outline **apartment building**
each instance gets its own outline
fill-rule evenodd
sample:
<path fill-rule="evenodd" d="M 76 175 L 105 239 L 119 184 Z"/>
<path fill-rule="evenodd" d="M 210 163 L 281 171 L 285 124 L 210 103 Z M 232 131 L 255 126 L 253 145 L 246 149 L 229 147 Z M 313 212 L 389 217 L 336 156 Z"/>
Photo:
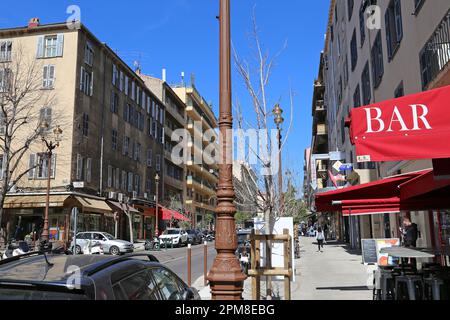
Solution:
<path fill-rule="evenodd" d="M 153 232 L 155 220 L 154 211 L 155 175 L 162 170 L 163 163 L 165 110 L 164 103 L 148 89 L 143 80 L 110 48 L 99 40 L 83 24 L 77 29 L 71 29 L 64 23 L 41 25 L 38 19 L 32 19 L 28 26 L 0 30 L 0 45 L 1 51 L 0 70 L 5 70 L 5 63 L 17 57 L 16 53 L 21 53 L 24 60 L 33 62 L 42 80 L 42 89 L 52 94 L 55 103 L 50 106 L 45 105 L 46 101 L 36 101 L 32 106 L 48 122 L 50 131 L 58 124 L 63 131 L 60 144 L 54 153 L 52 170 L 48 170 L 44 147 L 39 138 L 32 144 L 23 166 L 32 169 L 19 182 L 15 188 L 7 197 L 4 207 L 6 211 L 2 224 L 11 236 L 16 226 L 20 226 L 19 238 L 41 228 L 45 204 L 46 180 L 51 171 L 50 230 L 52 240 L 68 241 L 73 230 L 71 212 L 74 207 L 79 209 L 78 230 L 106 231 L 124 238 L 130 238 L 129 223 L 133 230 L 133 239 L 148 238 Z M 164 191 L 161 183 L 159 192 Z"/>
<path fill-rule="evenodd" d="M 186 211 L 192 215 L 193 219 L 193 225 L 199 227 L 208 227 L 214 225 L 215 215 L 217 200 L 216 192 L 218 181 L 218 165 L 214 158 L 216 156 L 215 151 L 210 149 L 217 149 L 218 141 L 218 136 L 214 129 L 218 128 L 218 123 L 211 106 L 205 100 L 200 94 L 193 83 L 189 86 L 183 85 L 172 86 L 175 92 L 186 105 L 187 123 L 186 127 L 192 140 L 188 142 L 191 158 L 186 160 L 186 196 L 185 201 Z"/>
<path fill-rule="evenodd" d="M 160 100 L 164 102 L 166 113 L 164 125 L 164 153 L 163 166 L 164 178 L 163 193 L 160 200 L 164 206 L 185 214 L 186 184 L 186 169 L 184 164 L 177 164 L 172 158 L 172 153 L 174 149 L 179 143 L 179 141 L 172 141 L 172 134 L 177 130 L 184 130 L 187 124 L 186 106 L 166 81 L 165 70 L 163 70 L 163 77 L 160 79 L 141 74 L 140 75 L 145 82 L 148 88 L 157 95 Z"/>
<path fill-rule="evenodd" d="M 345 126 L 350 109 L 450 84 L 449 74 L 450 46 L 450 3 L 446 0 L 391 0 L 387 1 L 365 0 L 331 0 L 324 52 L 324 64 L 325 106 L 327 113 L 329 144 L 329 151 L 337 150 L 345 154 L 343 161 L 352 163 L 361 183 L 368 182 L 398 174 L 415 171 L 432 167 L 431 161 L 412 161 L 376 163 L 358 163 Z M 344 223 L 344 231 L 355 246 L 359 245 L 359 239 L 374 237 L 396 237 L 402 214 L 385 214 L 346 219 Z M 433 217 L 428 214 L 409 212 L 403 214 L 410 215 L 422 230 L 419 245 L 429 244 L 431 240 L 430 229 Z M 330 161 L 328 165 L 331 169 L 334 162 Z"/>

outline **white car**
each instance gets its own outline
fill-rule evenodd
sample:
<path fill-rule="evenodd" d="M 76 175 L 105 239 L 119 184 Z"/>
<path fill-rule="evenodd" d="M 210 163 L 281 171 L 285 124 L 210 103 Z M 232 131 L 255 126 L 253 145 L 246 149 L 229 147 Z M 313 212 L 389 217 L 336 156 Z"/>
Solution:
<path fill-rule="evenodd" d="M 164 239 L 167 239 L 172 241 L 173 245 L 179 247 L 183 245 L 187 245 L 189 241 L 188 240 L 188 235 L 186 231 L 181 229 L 168 229 L 163 232 L 163 234 L 159 237 L 160 245 L 160 246 L 164 246 Z M 168 242 L 168 245 L 170 245 L 170 242 Z"/>

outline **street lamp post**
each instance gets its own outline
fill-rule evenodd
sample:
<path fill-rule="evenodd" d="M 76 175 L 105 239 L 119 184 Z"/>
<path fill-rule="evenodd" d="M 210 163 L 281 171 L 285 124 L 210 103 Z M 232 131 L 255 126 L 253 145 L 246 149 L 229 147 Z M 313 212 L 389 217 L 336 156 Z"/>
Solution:
<path fill-rule="evenodd" d="M 155 177 L 156 189 L 155 201 L 156 205 L 155 212 L 156 216 L 155 229 L 155 235 L 157 239 L 159 236 L 159 225 L 158 206 L 159 188 L 159 182 L 160 178 L 158 174 L 157 173 Z"/>
<path fill-rule="evenodd" d="M 50 141 L 45 138 L 47 137 L 42 136 L 42 140 L 46 146 L 47 150 L 46 154 L 47 158 L 47 179 L 46 200 L 46 204 L 44 218 L 44 224 L 43 231 L 41 237 L 43 241 L 49 241 L 49 211 L 50 191 L 52 171 L 52 162 L 53 150 L 60 146 L 60 137 L 63 131 L 58 125 L 53 131 L 54 135 L 54 141 Z M 41 127 L 45 133 L 46 129 L 47 130 L 49 125 L 45 121 Z"/>
<path fill-rule="evenodd" d="M 215 246 L 218 253 L 208 276 L 213 300 L 242 300 L 243 285 L 246 277 L 242 272 L 238 259 L 235 255 L 235 251 L 237 247 L 237 236 L 235 228 L 235 217 L 236 209 L 234 204 L 235 194 L 233 185 L 232 164 L 232 141 L 227 133 L 232 129 L 233 125 L 231 102 L 232 101 L 231 90 L 230 13 L 230 0 L 220 0 L 220 13 L 219 17 L 220 23 L 220 112 L 219 119 L 221 158 L 219 166 L 219 181 L 217 195 L 218 203 L 216 213 L 217 213 L 216 230 L 216 241 Z"/>
<path fill-rule="evenodd" d="M 273 112 L 275 116 L 274 120 L 277 127 L 278 135 L 277 134 L 278 144 L 278 163 L 279 167 L 278 172 L 279 196 L 280 202 L 279 206 L 279 210 L 280 216 L 284 215 L 283 210 L 284 212 L 284 197 L 283 193 L 282 162 L 282 143 L 281 126 L 284 122 L 284 118 L 282 117 L 283 111 L 280 106 L 281 105 L 277 104 L 274 109 Z"/>

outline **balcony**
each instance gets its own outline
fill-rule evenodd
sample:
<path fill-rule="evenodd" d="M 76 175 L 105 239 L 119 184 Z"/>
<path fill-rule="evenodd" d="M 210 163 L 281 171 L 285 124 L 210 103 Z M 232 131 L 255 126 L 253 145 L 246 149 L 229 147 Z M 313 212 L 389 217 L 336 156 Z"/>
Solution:
<path fill-rule="evenodd" d="M 212 196 L 216 195 L 216 193 L 213 189 L 212 185 L 204 181 L 203 181 L 197 177 L 193 176 L 188 176 L 186 179 L 187 185 L 192 187 L 193 188 L 198 192 L 204 194 L 208 194 L 206 195 Z"/>
<path fill-rule="evenodd" d="M 450 84 L 450 68 L 449 64 L 450 60 L 450 10 L 435 30 L 431 37 L 425 45 L 420 54 L 420 65 L 422 77 L 422 85 L 424 90 Z"/>
<path fill-rule="evenodd" d="M 174 178 L 169 176 L 170 175 L 165 174 L 164 179 L 164 183 L 173 187 L 180 190 L 183 190 L 183 182 Z"/>

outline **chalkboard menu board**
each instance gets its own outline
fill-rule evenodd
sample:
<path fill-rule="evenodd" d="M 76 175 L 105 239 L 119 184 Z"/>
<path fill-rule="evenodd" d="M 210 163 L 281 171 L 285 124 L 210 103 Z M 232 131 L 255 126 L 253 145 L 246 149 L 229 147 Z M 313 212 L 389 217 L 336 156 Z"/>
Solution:
<path fill-rule="evenodd" d="M 368 264 L 375 264 L 378 262 L 377 251 L 377 246 L 376 239 L 362 239 L 362 253 L 363 263 Z"/>

